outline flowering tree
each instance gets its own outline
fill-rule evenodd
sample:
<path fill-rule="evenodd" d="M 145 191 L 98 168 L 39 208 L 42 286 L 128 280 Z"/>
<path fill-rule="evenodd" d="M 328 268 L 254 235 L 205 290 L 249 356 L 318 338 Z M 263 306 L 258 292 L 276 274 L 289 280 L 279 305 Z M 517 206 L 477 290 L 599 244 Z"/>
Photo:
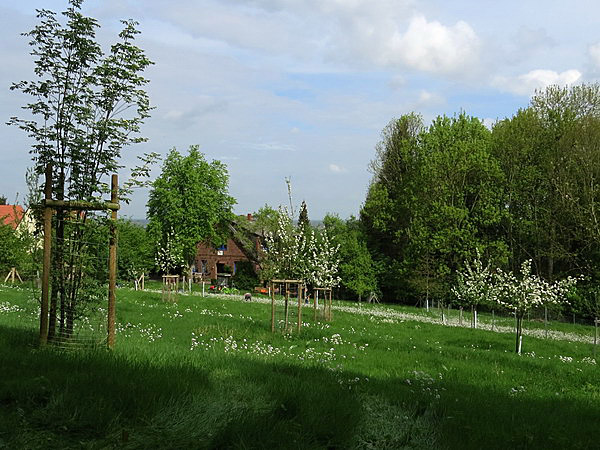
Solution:
<path fill-rule="evenodd" d="M 263 277 L 268 278 L 303 279 L 307 272 L 307 262 L 305 257 L 307 240 L 304 236 L 293 224 L 287 208 L 280 206 L 278 212 L 277 225 L 275 233 L 269 232 L 265 233 L 265 243 L 266 245 L 263 266 Z"/>
<path fill-rule="evenodd" d="M 310 269 L 307 275 L 307 280 L 316 287 L 334 288 L 341 282 L 338 272 L 340 262 L 339 253 L 339 245 L 333 245 L 330 240 L 326 229 L 320 233 L 319 240 L 315 236 L 313 231 L 311 234 L 311 238 L 308 244 L 309 257 L 308 258 L 309 262 L 308 266 Z"/>
<path fill-rule="evenodd" d="M 477 256 L 471 265 L 465 261 L 465 271 L 457 271 L 457 285 L 452 288 L 452 292 L 455 296 L 460 307 L 470 306 L 472 311 L 471 328 L 477 328 L 477 306 L 481 303 L 489 300 L 493 285 L 493 275 L 489 265 L 484 266 L 480 258 L 479 250 Z"/>
<path fill-rule="evenodd" d="M 155 258 L 156 266 L 165 274 L 171 274 L 184 268 L 186 264 L 183 254 L 183 247 L 180 240 L 171 227 L 171 231 L 167 234 L 164 245 L 158 249 Z"/>
<path fill-rule="evenodd" d="M 577 278 L 570 277 L 553 283 L 549 283 L 531 272 L 531 259 L 522 263 L 520 272 L 518 276 L 510 272 L 497 271 L 495 278 L 495 284 L 491 292 L 490 298 L 504 308 L 514 311 L 517 320 L 516 333 L 516 352 L 520 355 L 522 347 L 522 324 L 524 315 L 534 307 L 540 306 L 555 305 L 566 302 L 566 297 L 577 282 Z"/>
<path fill-rule="evenodd" d="M 337 286 L 340 280 L 338 274 L 339 259 L 338 254 L 339 246 L 331 243 L 326 229 L 317 237 L 314 230 L 308 230 L 303 226 L 295 227 L 286 208 L 280 206 L 277 221 L 277 228 L 275 233 L 266 233 L 266 247 L 263 268 L 263 275 L 267 278 L 301 279 L 309 284 L 320 287 L 332 287 Z"/>

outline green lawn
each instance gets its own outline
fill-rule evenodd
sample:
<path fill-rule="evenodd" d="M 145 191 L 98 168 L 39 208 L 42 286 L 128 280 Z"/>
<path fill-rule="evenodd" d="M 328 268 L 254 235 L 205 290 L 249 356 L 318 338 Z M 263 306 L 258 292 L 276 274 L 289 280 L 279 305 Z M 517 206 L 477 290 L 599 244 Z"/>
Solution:
<path fill-rule="evenodd" d="M 102 349 L 62 350 L 51 346 L 37 349 L 38 305 L 30 290 L 0 286 L 0 448 L 466 448 L 597 448 L 597 427 L 600 422 L 600 373 L 593 360 L 591 344 L 574 340 L 546 340 L 526 335 L 523 356 L 515 355 L 513 334 L 437 325 L 438 312 L 426 313 L 410 308 L 363 305 L 338 304 L 333 322 L 313 321 L 311 308 L 304 311 L 305 326 L 299 335 L 270 332 L 270 304 L 242 301 L 236 297 L 223 298 L 180 295 L 177 304 L 162 303 L 160 293 L 118 290 L 118 342 L 113 353 Z M 560 324 L 557 331 L 592 336 L 593 328 Z M 500 318 L 496 324 L 510 327 L 510 318 Z M 97 328 L 93 319 L 86 329 Z"/>

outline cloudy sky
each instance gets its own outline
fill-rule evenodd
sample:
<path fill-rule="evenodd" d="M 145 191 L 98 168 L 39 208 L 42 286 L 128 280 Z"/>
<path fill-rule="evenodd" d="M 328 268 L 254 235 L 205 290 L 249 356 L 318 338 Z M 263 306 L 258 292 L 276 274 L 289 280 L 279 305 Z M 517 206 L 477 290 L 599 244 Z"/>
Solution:
<path fill-rule="evenodd" d="M 440 114 L 452 115 L 461 110 L 492 123 L 527 105 L 531 92 L 548 85 L 593 82 L 600 76 L 600 4 L 594 1 L 507 1 L 426 0 L 87 0 L 82 11 L 100 21 L 99 40 L 107 47 L 119 30 L 119 19 L 133 18 L 141 23 L 138 44 L 155 63 L 145 74 L 151 80 L 148 90 L 155 109 L 143 129 L 150 142 L 126 149 L 122 163 L 132 165 L 138 154 L 153 151 L 165 154 L 172 146 L 183 152 L 192 144 L 199 144 L 208 159 L 219 159 L 229 166 L 230 192 L 237 200 L 235 213 L 254 211 L 266 203 L 273 206 L 288 202 L 284 178 L 291 176 L 295 202 L 308 201 L 310 218 L 319 219 L 328 211 L 344 217 L 358 213 L 370 179 L 367 167 L 382 129 L 391 119 L 412 111 L 421 113 L 427 122 Z M 64 11 L 67 0 L 1 0 L 0 5 L 0 38 L 2 42 L 2 63 L 0 67 L 0 116 L 5 123 L 28 99 L 21 94 L 7 89 L 13 81 L 32 79 L 32 62 L 26 39 L 19 35 L 35 26 L 35 8 Z M 19 129 L 0 124 L 0 192 L 12 201 L 26 192 L 23 173 L 30 164 L 28 149 L 31 143 Z M 124 212 L 133 218 L 144 218 L 147 192 L 139 191 Z"/>

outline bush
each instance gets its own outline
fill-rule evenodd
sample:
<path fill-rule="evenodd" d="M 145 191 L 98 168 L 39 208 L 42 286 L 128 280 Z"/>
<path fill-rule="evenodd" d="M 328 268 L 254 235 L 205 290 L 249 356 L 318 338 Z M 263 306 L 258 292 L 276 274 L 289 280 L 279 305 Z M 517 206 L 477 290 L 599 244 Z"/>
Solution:
<path fill-rule="evenodd" d="M 251 290 L 258 285 L 259 281 L 257 274 L 255 273 L 253 265 L 248 261 L 242 261 L 236 263 L 236 272 L 232 278 L 233 284 L 236 288 L 246 290 Z"/>

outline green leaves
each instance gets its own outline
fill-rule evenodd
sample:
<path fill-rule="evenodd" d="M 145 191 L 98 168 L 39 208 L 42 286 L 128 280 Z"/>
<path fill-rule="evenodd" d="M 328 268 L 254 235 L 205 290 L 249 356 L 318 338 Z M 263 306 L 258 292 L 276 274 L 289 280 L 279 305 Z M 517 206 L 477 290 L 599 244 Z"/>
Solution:
<path fill-rule="evenodd" d="M 183 156 L 175 149 L 171 150 L 164 162 L 161 175 L 153 182 L 148 202 L 148 217 L 150 221 L 148 228 L 160 248 L 165 248 L 168 240 L 175 241 L 181 246 L 181 256 L 186 263 L 191 264 L 196 256 L 196 245 L 202 241 L 217 244 L 224 240 L 228 224 L 233 218 L 231 210 L 236 200 L 228 194 L 228 182 L 229 178 L 226 166 L 218 161 L 207 162 L 197 146 L 190 146 L 188 156 Z M 173 229 L 173 237 L 168 237 Z"/>
<path fill-rule="evenodd" d="M 384 261 L 388 267 L 380 281 L 387 295 L 406 296 L 407 282 L 417 295 L 446 295 L 450 288 L 454 271 L 460 267 L 464 258 L 474 254 L 476 248 L 493 253 L 494 258 L 502 259 L 502 245 L 498 245 L 497 230 L 504 215 L 502 186 L 503 176 L 497 161 L 490 152 L 490 131 L 477 119 L 463 113 L 451 118 L 444 116 L 436 118 L 430 127 L 424 129 L 418 116 L 408 115 L 390 124 L 383 133 L 384 139 L 377 147 L 377 157 L 373 165 L 374 179 L 361 212 L 361 220 L 367 230 L 369 247 L 375 259 Z M 404 282 L 392 284 L 389 277 L 404 278 Z"/>
<path fill-rule="evenodd" d="M 58 189 L 74 199 L 91 200 L 103 191 L 103 177 L 117 170 L 121 149 L 131 144 L 146 141 L 139 134 L 141 125 L 151 109 L 144 87 L 148 81 L 140 75 L 152 63 L 133 42 L 137 31 L 135 21 L 123 21 L 124 28 L 119 35 L 119 40 L 106 55 L 96 40 L 96 30 L 100 26 L 96 19 L 82 16 L 80 0 L 71 0 L 68 9 L 61 14 L 66 18 L 63 24 L 53 11 L 38 10 L 39 25 L 24 35 L 30 38 L 31 53 L 34 57 L 34 72 L 38 79 L 13 83 L 11 89 L 20 91 L 32 97 L 32 102 L 23 106 L 31 118 L 12 117 L 8 123 L 24 130 L 35 141 L 31 151 L 36 170 L 42 174 L 48 163 L 53 163 L 56 180 L 65 179 L 66 187 L 60 181 Z"/>

